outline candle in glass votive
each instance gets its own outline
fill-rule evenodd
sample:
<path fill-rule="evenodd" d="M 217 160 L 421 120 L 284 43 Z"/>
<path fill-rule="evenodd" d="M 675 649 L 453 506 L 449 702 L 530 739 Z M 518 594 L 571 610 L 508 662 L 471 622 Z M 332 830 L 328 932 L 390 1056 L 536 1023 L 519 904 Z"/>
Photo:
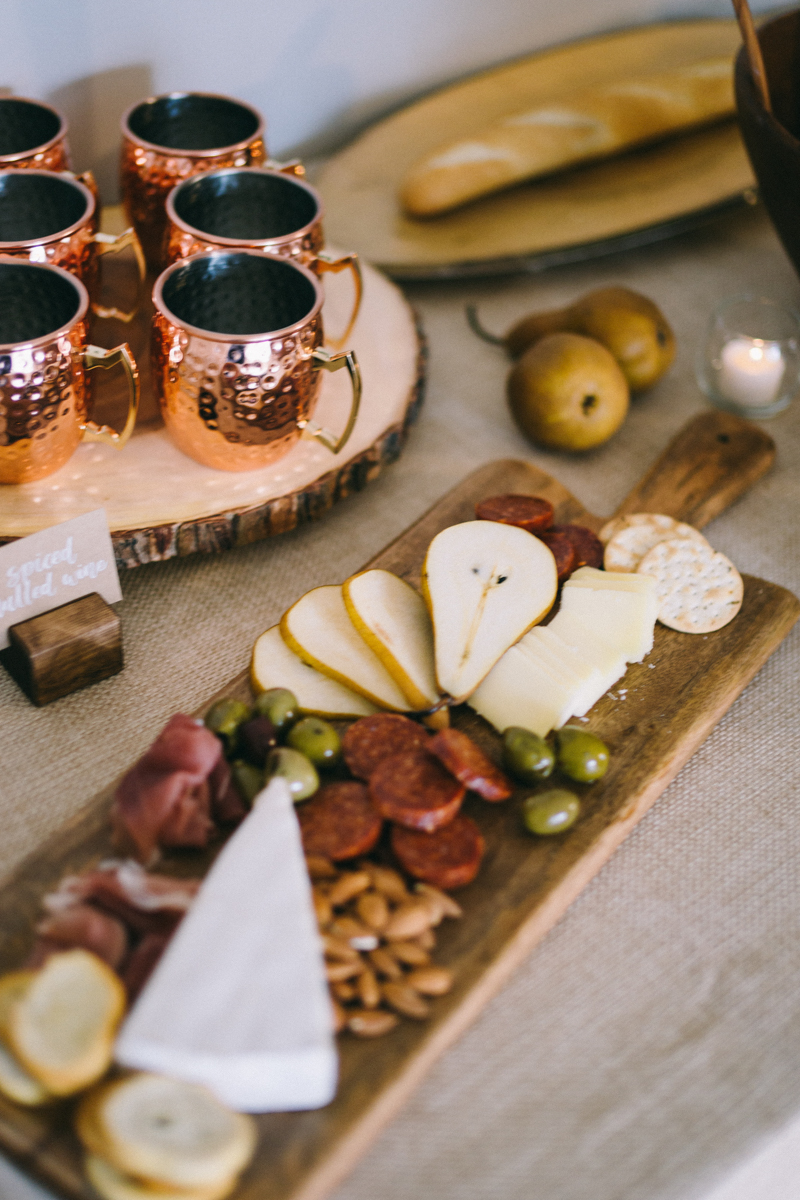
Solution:
<path fill-rule="evenodd" d="M 766 342 L 759 338 L 737 337 L 726 343 L 722 348 L 720 357 L 721 363 L 718 378 L 718 388 L 729 400 L 748 406 L 758 407 L 772 404 L 778 393 L 783 377 L 785 364 L 780 346 L 774 342 Z"/>

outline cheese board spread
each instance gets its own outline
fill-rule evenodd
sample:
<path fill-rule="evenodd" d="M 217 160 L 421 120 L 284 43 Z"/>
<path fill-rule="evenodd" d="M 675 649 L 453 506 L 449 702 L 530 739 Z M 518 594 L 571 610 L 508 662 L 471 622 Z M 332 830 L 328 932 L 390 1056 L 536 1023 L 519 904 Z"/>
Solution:
<path fill-rule="evenodd" d="M 579 729 L 609 751 L 582 755 L 583 781 L 573 774 L 568 789 L 520 785 L 501 803 L 477 791 L 504 786 L 468 747 L 471 743 L 496 769 L 504 750 L 497 732 L 465 704 L 451 707 L 452 728 L 429 732 L 412 720 L 427 747 L 439 746 L 439 760 L 461 807 L 431 833 L 412 825 L 391 777 L 381 803 L 392 822 L 393 863 L 384 842 L 368 858 L 349 865 L 345 855 L 364 856 L 370 843 L 343 845 L 344 866 L 332 866 L 307 844 L 315 910 L 322 926 L 339 919 L 354 937 L 378 937 L 366 919 L 384 920 L 376 872 L 394 870 L 411 898 L 409 916 L 399 901 L 390 919 L 409 922 L 401 942 L 430 941 L 431 907 L 407 877 L 419 873 L 418 849 L 447 834 L 447 839 L 485 851 L 470 883 L 456 877 L 458 919 L 438 920 L 435 962 L 419 962 L 424 943 L 406 952 L 419 961 L 395 962 L 396 980 L 374 970 L 395 1006 L 370 1008 L 370 976 L 362 967 L 351 977 L 346 957 L 330 984 L 347 984 L 363 975 L 366 998 L 341 989 L 346 1029 L 339 1041 L 340 1069 L 338 1095 L 324 1110 L 258 1116 L 259 1144 L 235 1194 L 243 1198 L 312 1200 L 329 1192 L 446 1046 L 453 1041 L 624 839 L 792 627 L 800 607 L 790 592 L 745 575 L 741 608 L 735 618 L 709 635 L 691 636 L 657 624 L 652 649 L 653 589 L 642 572 L 623 572 L 599 589 L 591 568 L 578 568 L 562 591 L 562 609 L 550 623 L 522 633 L 538 671 L 566 694 L 558 718 L 588 701 L 601 676 L 629 657 L 624 693 L 602 694 Z M 700 528 L 746 490 L 770 466 L 775 447 L 758 428 L 723 414 L 705 414 L 685 428 L 616 514 L 658 513 Z M 541 498 L 553 506 L 555 520 L 600 532 L 603 524 L 550 477 L 527 463 L 490 463 L 469 477 L 369 565 L 419 588 L 427 548 L 442 531 L 474 519 L 475 505 L 502 492 Z M 32 949 L 43 896 L 58 890 L 65 875 L 97 871 L 113 849 L 109 816 L 112 795 L 97 796 L 81 817 L 19 869 L 0 890 L 6 918 L 0 947 L 0 971 L 18 969 Z M 69 1104 L 28 1109 L 0 1099 L 0 1144 L 64 1196 L 84 1200 L 90 1195 Z M 375 776 L 374 749 L 385 759 L 385 739 L 370 722 L 410 720 L 401 714 L 373 712 L 356 720 L 344 734 L 344 758 L 354 778 L 329 775 L 318 743 L 303 742 L 325 783 L 297 808 L 302 821 L 325 838 L 340 826 L 302 815 L 320 810 L 320 797 L 340 814 L 344 788 L 357 806 Z M 219 849 L 219 839 L 188 835 L 172 820 L 154 830 L 138 826 L 142 857 L 168 832 L 159 871 L 172 878 L 173 906 L 186 909 L 179 876 L 203 874 Z M 588 650 L 603 640 L 584 631 L 599 602 L 606 628 L 623 606 L 640 614 L 632 633 L 627 621 L 604 640 L 608 650 L 587 668 Z M 276 690 L 288 685 L 261 646 L 255 649 L 252 676 Z M 568 721 L 549 750 L 573 773 L 574 725 Z M 226 703 L 254 707 L 248 671 L 223 690 Z M 212 825 L 220 821 L 230 799 L 221 784 L 205 801 Z M 266 755 L 301 752 L 281 733 Z M 579 817 L 560 794 L 566 789 L 579 800 Z M 420 751 L 400 749 L 417 771 Z M 113 1162 L 106 1157 L 106 1168 L 90 1162 L 95 1180 Z M 490 573 L 484 584 L 501 587 L 498 573 Z M 386 1037 L 369 1037 L 370 1020 Z M 318 690 L 307 705 L 318 713 Z"/>

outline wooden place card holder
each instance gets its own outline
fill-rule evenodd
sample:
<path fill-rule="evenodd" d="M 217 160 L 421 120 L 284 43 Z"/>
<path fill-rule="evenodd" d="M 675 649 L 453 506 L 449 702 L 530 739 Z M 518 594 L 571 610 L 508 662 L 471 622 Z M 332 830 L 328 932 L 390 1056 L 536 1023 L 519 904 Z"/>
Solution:
<path fill-rule="evenodd" d="M 40 614 L 9 628 L 9 646 L 0 653 L 0 661 L 33 703 L 40 707 L 82 688 L 117 674 L 123 668 L 123 657 L 120 619 L 111 606 L 97 593 L 91 593 L 76 600 Z"/>

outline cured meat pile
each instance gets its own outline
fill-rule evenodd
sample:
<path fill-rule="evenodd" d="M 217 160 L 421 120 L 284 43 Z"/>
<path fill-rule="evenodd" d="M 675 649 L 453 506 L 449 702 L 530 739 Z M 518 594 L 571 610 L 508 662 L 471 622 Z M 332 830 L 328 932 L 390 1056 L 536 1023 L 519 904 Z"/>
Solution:
<path fill-rule="evenodd" d="M 557 525 L 553 523 L 554 511 L 552 504 L 544 498 L 518 494 L 508 494 L 490 497 L 478 503 L 475 510 L 476 520 L 489 520 L 521 527 L 532 533 L 546 544 L 555 558 L 559 584 L 564 582 L 573 572 L 583 566 L 602 568 L 604 551 L 603 544 L 594 532 L 587 527 L 574 524 Z"/>
<path fill-rule="evenodd" d="M 197 892 L 200 882 L 149 873 L 136 861 L 109 860 L 81 874 L 64 877 L 56 891 L 44 897 L 43 906 L 47 915 L 37 925 L 37 940 L 26 964 L 27 968 L 38 968 L 54 953 L 77 948 L 87 949 L 97 955 L 118 973 L 132 1001 L 139 993 Z"/>
<path fill-rule="evenodd" d="M 342 745 L 344 760 L 355 780 L 325 783 L 312 799 L 299 806 L 298 813 L 305 853 L 337 863 L 368 853 L 378 842 L 385 821 L 391 822 L 391 846 L 398 863 L 410 876 L 447 891 L 470 883 L 477 874 L 484 851 L 483 837 L 474 821 L 459 812 L 468 788 L 492 803 L 510 797 L 513 786 L 476 744 L 463 733 L 450 727 L 430 736 L 423 727 L 401 714 L 382 713 L 356 720 L 344 734 Z"/>

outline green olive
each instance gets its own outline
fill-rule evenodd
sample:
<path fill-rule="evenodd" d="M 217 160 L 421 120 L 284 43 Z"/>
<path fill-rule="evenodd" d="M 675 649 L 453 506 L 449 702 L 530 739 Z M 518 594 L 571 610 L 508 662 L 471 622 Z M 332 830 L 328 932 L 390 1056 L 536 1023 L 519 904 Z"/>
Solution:
<path fill-rule="evenodd" d="M 232 764 L 231 769 L 234 784 L 240 796 L 247 806 L 251 806 L 256 796 L 264 787 L 264 772 L 251 764 L 241 761 L 237 761 Z"/>
<path fill-rule="evenodd" d="M 287 780 L 293 801 L 297 802 L 307 799 L 316 792 L 319 786 L 319 777 L 313 764 L 306 756 L 295 749 L 284 747 L 280 747 L 271 751 L 267 760 L 265 771 L 266 780 L 279 776 Z"/>
<path fill-rule="evenodd" d="M 286 738 L 287 745 L 304 754 L 317 768 L 331 765 L 339 758 L 341 751 L 341 741 L 335 728 L 327 720 L 314 716 L 306 716 L 293 725 Z"/>
<path fill-rule="evenodd" d="M 573 825 L 580 814 L 580 801 L 574 793 L 562 788 L 555 788 L 527 797 L 523 803 L 522 812 L 524 823 L 529 832 L 538 835 L 548 835 L 560 833 Z"/>
<path fill-rule="evenodd" d="M 286 688 L 271 688 L 259 694 L 255 701 L 254 710 L 257 715 L 268 717 L 277 731 L 285 730 L 294 723 L 298 715 L 298 703 L 294 694 Z"/>
<path fill-rule="evenodd" d="M 508 773 L 522 783 L 532 784 L 549 777 L 555 764 L 555 754 L 550 745 L 541 737 L 529 730 L 521 727 L 510 727 L 505 730 L 503 737 L 503 764 Z"/>
<path fill-rule="evenodd" d="M 567 725 L 556 732 L 557 762 L 561 771 L 576 782 L 589 783 L 601 779 L 606 772 L 609 761 L 609 751 L 604 742 L 595 735 L 577 726 Z"/>
<path fill-rule="evenodd" d="M 231 698 L 223 698 L 215 703 L 205 716 L 205 724 L 209 729 L 223 740 L 229 750 L 233 749 L 237 739 L 239 726 L 250 718 L 251 712 L 250 707 L 241 701 Z"/>

